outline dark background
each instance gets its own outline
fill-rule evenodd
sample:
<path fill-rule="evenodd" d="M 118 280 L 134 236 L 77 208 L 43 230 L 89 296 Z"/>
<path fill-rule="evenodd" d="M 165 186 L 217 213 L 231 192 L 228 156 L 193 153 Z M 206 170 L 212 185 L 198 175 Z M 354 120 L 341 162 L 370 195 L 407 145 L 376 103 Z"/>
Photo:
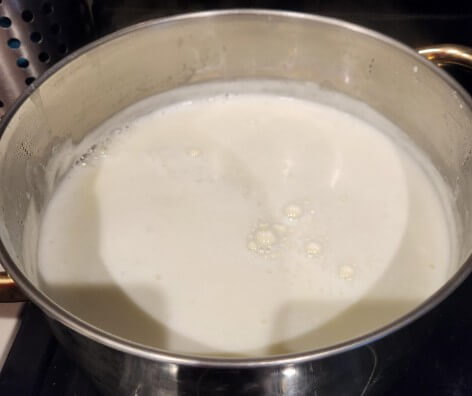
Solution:
<path fill-rule="evenodd" d="M 472 1 L 433 1 L 351 0 L 294 0 L 290 1 L 270 0 L 223 1 L 201 0 L 197 1 L 143 0 L 95 0 L 93 9 L 96 20 L 97 31 L 100 35 L 108 33 L 121 27 L 152 18 L 171 15 L 178 13 L 212 9 L 238 8 L 242 7 L 279 9 L 305 12 L 343 19 L 375 29 L 414 46 L 420 46 L 440 41 L 462 44 L 472 44 Z"/>

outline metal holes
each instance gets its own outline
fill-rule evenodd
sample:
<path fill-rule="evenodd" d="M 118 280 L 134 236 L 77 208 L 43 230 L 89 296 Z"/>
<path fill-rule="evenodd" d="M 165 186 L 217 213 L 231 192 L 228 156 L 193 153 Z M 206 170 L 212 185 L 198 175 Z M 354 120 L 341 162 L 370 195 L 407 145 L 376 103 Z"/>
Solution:
<path fill-rule="evenodd" d="M 0 27 L 3 28 L 9 28 L 11 26 L 11 22 L 10 18 L 9 18 L 5 16 L 0 16 Z"/>
<path fill-rule="evenodd" d="M 27 68 L 29 66 L 29 62 L 28 59 L 21 57 L 17 59 L 16 63 L 19 68 Z"/>
<path fill-rule="evenodd" d="M 7 42 L 8 47 L 12 49 L 16 49 L 20 48 L 21 44 L 20 40 L 19 40 L 15 38 L 10 38 Z"/>
<path fill-rule="evenodd" d="M 42 40 L 42 36 L 40 32 L 35 32 L 37 31 L 30 33 L 30 38 L 32 42 L 36 43 L 40 43 Z"/>
<path fill-rule="evenodd" d="M 33 21 L 34 17 L 34 15 L 32 11 L 27 9 L 23 11 L 21 15 L 23 20 L 28 23 Z"/>
<path fill-rule="evenodd" d="M 30 85 L 34 80 L 35 82 L 35 78 L 33 77 L 27 77 L 25 80 L 25 84 L 28 85 Z"/>
<path fill-rule="evenodd" d="M 49 61 L 50 59 L 50 57 L 48 53 L 46 52 L 42 52 L 38 55 L 38 59 L 42 62 L 45 63 Z"/>

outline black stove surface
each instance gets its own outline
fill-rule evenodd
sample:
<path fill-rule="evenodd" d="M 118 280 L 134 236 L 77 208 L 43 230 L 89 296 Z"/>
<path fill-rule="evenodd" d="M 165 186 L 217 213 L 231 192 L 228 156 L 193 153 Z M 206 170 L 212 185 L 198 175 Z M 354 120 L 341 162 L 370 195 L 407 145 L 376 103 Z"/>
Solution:
<path fill-rule="evenodd" d="M 164 1 L 103 0 L 94 2 L 94 13 L 97 33 L 101 35 L 145 19 L 182 12 L 216 8 L 250 7 L 288 9 L 337 17 L 369 27 L 391 36 L 413 47 L 446 42 L 463 44 L 472 46 L 472 2 L 416 2 L 408 1 L 370 2 L 365 0 L 351 1 L 294 0 L 288 4 L 278 1 L 200 1 L 196 3 Z M 472 277 L 469 277 L 448 299 L 435 309 L 434 314 L 440 318 L 429 341 L 422 346 L 419 353 L 396 366 L 390 375 L 396 375 L 394 384 L 385 396 L 411 395 L 446 396 L 472 396 L 472 308 L 468 305 L 472 298 Z M 21 326 L 0 376 L 0 396 L 99 396 L 93 386 L 53 337 L 42 314 L 34 305 L 28 303 L 23 312 Z M 454 69 L 449 70 L 472 95 L 472 72 Z M 375 382 L 366 395 L 377 395 Z"/>

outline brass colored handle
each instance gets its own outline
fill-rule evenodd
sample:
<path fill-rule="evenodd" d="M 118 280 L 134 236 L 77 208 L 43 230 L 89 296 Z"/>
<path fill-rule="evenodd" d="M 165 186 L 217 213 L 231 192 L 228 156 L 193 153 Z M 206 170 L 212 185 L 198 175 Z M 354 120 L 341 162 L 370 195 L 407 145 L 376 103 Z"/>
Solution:
<path fill-rule="evenodd" d="M 12 278 L 8 274 L 4 272 L 0 272 L 0 303 L 15 302 L 26 301 L 27 299 L 25 296 L 16 285 Z"/>
<path fill-rule="evenodd" d="M 450 64 L 462 66 L 466 68 L 472 69 L 472 48 L 464 46 L 449 44 L 440 44 L 435 46 L 419 48 L 418 53 L 427 59 L 439 66 Z"/>

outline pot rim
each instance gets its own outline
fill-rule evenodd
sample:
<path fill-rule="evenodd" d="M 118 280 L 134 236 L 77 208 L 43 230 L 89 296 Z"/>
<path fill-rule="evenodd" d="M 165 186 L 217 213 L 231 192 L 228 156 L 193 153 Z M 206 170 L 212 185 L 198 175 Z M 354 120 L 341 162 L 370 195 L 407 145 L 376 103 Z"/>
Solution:
<path fill-rule="evenodd" d="M 324 358 L 355 349 L 376 341 L 404 327 L 433 309 L 458 287 L 472 271 L 472 255 L 468 258 L 451 278 L 436 292 L 413 310 L 387 325 L 359 337 L 324 348 L 295 353 L 262 357 L 240 358 L 217 358 L 177 353 L 139 344 L 104 331 L 75 316 L 55 302 L 32 283 L 15 263 L 0 239 L 0 259 L 4 268 L 30 300 L 37 305 L 50 317 L 76 332 L 98 343 L 122 352 L 151 360 L 173 364 L 220 368 L 241 368 L 264 367 L 295 364 Z M 133 32 L 152 27 L 178 23 L 182 21 L 216 17 L 240 15 L 267 18 L 286 18 L 318 22 L 352 31 L 385 43 L 402 51 L 412 57 L 417 62 L 427 67 L 459 94 L 468 107 L 472 109 L 472 99 L 462 86 L 445 72 L 404 44 L 381 33 L 340 19 L 298 12 L 262 9 L 237 9 L 196 12 L 148 20 L 117 31 L 107 35 L 73 52 L 47 70 L 24 91 L 7 112 L 0 123 L 0 139 L 9 123 L 27 98 L 50 77 L 72 61 L 101 45 Z"/>

